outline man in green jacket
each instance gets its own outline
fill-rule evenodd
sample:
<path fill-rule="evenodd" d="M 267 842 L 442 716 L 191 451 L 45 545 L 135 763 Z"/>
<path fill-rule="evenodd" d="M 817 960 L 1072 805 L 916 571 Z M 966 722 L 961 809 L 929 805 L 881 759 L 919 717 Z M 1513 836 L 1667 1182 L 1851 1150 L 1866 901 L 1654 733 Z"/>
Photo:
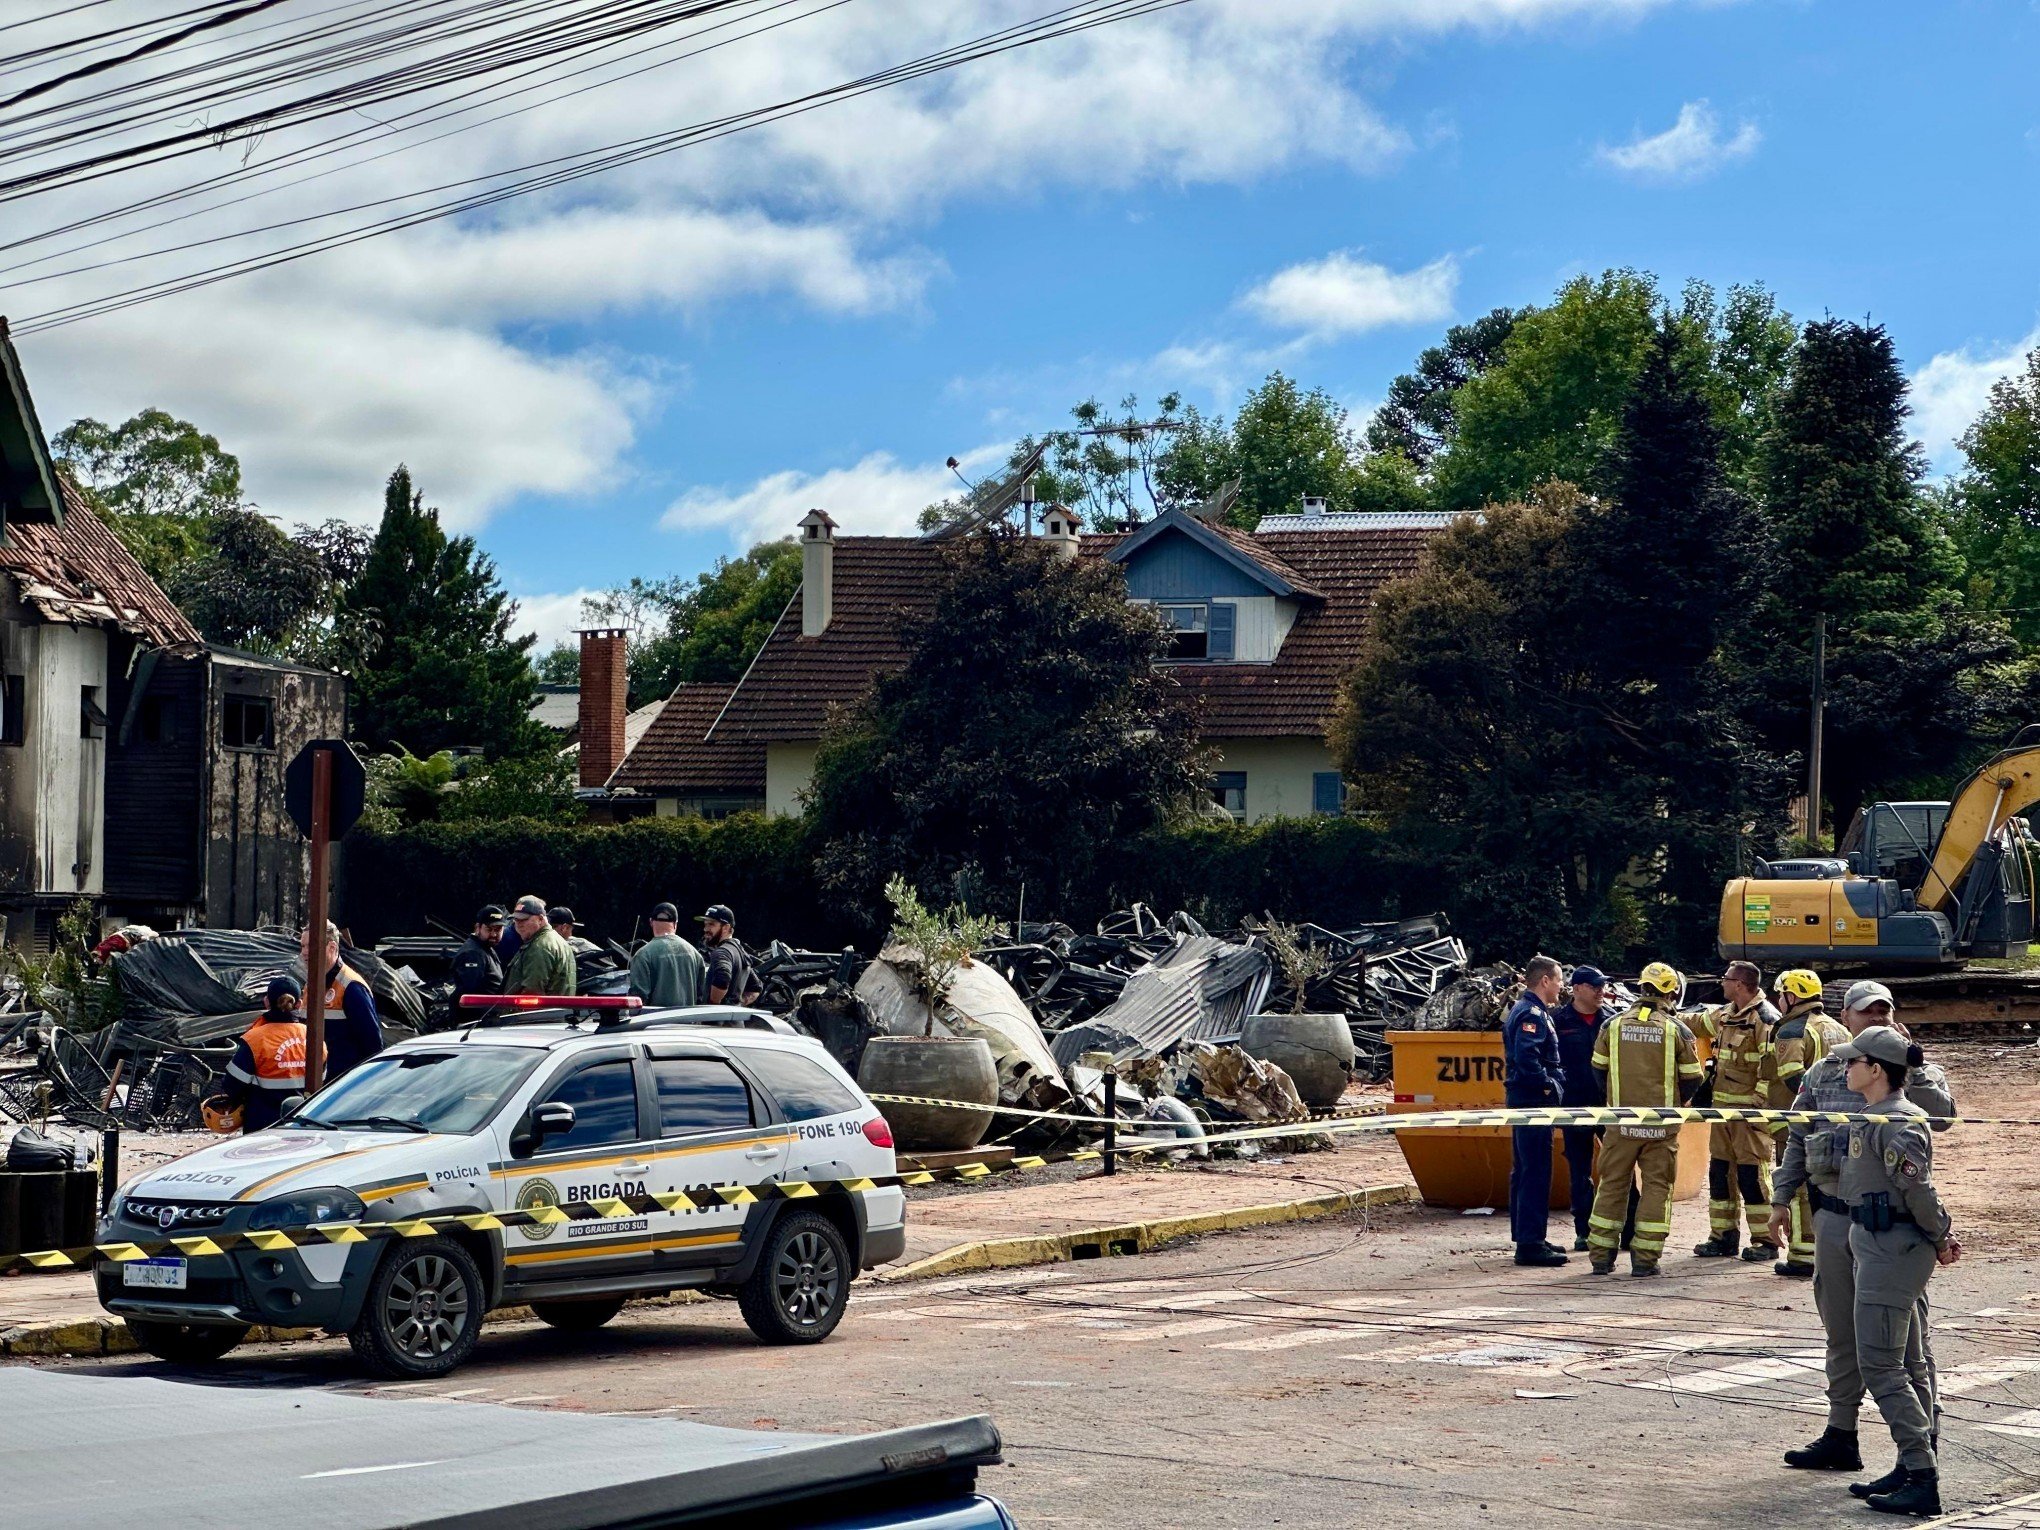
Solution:
<path fill-rule="evenodd" d="M 704 965 L 700 952 L 677 933 L 679 917 L 676 905 L 664 901 L 653 908 L 648 918 L 652 935 L 633 957 L 630 972 L 630 992 L 643 1000 L 647 1008 L 689 1007 L 700 1004 Z"/>
<path fill-rule="evenodd" d="M 532 994 L 570 996 L 577 992 L 576 965 L 571 947 L 548 923 L 546 902 L 535 894 L 520 897 L 511 910 L 511 920 L 522 941 L 506 970 L 502 990 L 507 995 Z"/>

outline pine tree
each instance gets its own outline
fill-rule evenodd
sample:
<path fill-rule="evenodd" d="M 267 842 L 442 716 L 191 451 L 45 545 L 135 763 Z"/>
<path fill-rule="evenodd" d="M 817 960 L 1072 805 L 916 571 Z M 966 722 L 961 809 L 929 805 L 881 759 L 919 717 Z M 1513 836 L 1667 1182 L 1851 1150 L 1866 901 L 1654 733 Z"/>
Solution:
<path fill-rule="evenodd" d="M 525 754 L 542 745 L 542 733 L 528 716 L 537 685 L 529 654 L 534 638 L 510 634 L 516 607 L 499 585 L 492 560 L 479 553 L 472 537 L 448 537 L 401 465 L 388 479 L 382 518 L 364 565 L 342 598 L 341 613 L 371 624 L 377 636 L 372 654 L 353 676 L 352 705 L 355 735 L 378 749 L 399 744 L 422 758 L 445 748 L 476 747 L 495 758 Z"/>
<path fill-rule="evenodd" d="M 1806 747 L 1815 619 L 1827 616 L 1825 792 L 1838 827 L 1876 790 L 1937 787 L 1973 750 L 1974 739 L 2001 706 L 1999 665 L 2013 649 L 2001 620 L 1979 615 L 1963 603 L 1963 561 L 1922 495 L 1923 455 L 1906 433 L 1907 385 L 1892 343 L 1883 328 L 1828 318 L 1805 327 L 1762 454 L 1765 504 L 1773 547 L 1754 621 L 1744 629 L 1742 657 L 1753 678 L 1752 708 L 1775 751 Z"/>

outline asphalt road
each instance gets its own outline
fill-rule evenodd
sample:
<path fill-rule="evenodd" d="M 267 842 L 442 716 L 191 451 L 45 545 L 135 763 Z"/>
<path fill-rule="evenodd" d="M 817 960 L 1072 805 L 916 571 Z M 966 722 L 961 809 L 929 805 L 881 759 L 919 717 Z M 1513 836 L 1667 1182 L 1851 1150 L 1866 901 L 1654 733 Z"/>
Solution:
<path fill-rule="evenodd" d="M 847 1432 L 989 1411 L 1006 1435 L 1009 1463 L 985 1481 L 1028 1526 L 1353 1526 L 1571 1525 L 1591 1518 L 1635 1525 L 1879 1523 L 1844 1493 L 1846 1479 L 1785 1471 L 1776 1456 L 1821 1429 L 1820 1338 L 1807 1287 L 1755 1266 L 1671 1258 L 1659 1281 L 1588 1277 L 1582 1259 L 1557 1272 L 1515 1270 L 1495 1219 L 1400 1207 L 1330 1222 L 1218 1238 L 1155 1255 L 892 1287 L 862 1287 L 839 1334 L 813 1350 L 758 1347 L 729 1303 L 633 1310 L 596 1336 L 568 1337 L 532 1324 L 491 1327 L 471 1364 L 441 1383 L 395 1387 L 364 1382 L 337 1341 L 242 1350 L 195 1382 L 440 1398 L 450 1410 L 481 1404 L 686 1418 L 733 1426 Z M 1950 1508 L 2040 1486 L 2040 1302 L 2027 1260 L 1977 1258 L 1936 1276 L 1937 1345 L 1948 1395 L 1943 1471 Z M 180 1374 L 150 1360 L 66 1363 L 98 1374 Z M 1864 1428 L 1867 1467 L 1881 1473 L 1892 1454 L 1872 1408 Z M 1675 1217 L 1674 1251 L 1704 1236 L 1704 1211 L 1689 1203 Z"/>

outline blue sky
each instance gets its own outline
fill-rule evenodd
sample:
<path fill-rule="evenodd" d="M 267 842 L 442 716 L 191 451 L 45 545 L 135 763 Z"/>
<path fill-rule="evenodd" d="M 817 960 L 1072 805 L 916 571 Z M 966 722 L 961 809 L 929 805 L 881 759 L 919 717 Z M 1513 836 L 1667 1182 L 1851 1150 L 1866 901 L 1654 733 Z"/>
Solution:
<path fill-rule="evenodd" d="M 197 300 L 181 299 L 22 342 L 49 423 L 162 401 L 242 451 L 257 499 L 283 514 L 369 509 L 387 463 L 409 457 L 429 498 L 478 536 L 548 637 L 572 627 L 576 594 L 640 574 L 691 573 L 820 503 L 852 530 L 899 530 L 943 484 L 945 456 L 982 466 L 1018 433 L 1055 426 L 1077 398 L 1178 390 L 1223 411 L 1273 366 L 1364 410 L 1451 320 L 1546 297 L 1567 275 L 1621 265 L 1714 282 L 1764 281 L 1796 315 L 1868 316 L 1888 325 L 1921 387 L 1921 431 L 1939 454 L 2019 351 L 2040 341 L 2040 8 L 2028 3 L 1650 3 L 1646 0 L 1262 0 L 1197 0 L 1178 11 L 982 64 L 883 108 L 814 114 L 800 130 L 558 207 L 522 210 L 518 226 L 448 231 L 391 254 L 383 241 L 241 285 L 293 319 L 237 332 L 252 379 L 222 384 Z M 844 24 L 833 56 L 862 58 L 885 37 Z M 938 8 L 874 3 L 863 27 Z M 402 323 L 382 347 L 354 344 L 354 330 Z M 739 92 L 758 59 L 712 82 Z"/>

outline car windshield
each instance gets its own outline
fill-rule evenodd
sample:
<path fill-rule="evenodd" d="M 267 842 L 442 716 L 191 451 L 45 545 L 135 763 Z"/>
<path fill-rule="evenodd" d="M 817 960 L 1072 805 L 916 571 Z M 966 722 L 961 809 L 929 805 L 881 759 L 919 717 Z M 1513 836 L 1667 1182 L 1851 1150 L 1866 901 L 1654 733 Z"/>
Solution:
<path fill-rule="evenodd" d="M 425 1131 L 460 1135 L 477 1130 L 543 1055 L 518 1047 L 488 1047 L 385 1053 L 372 1058 L 317 1095 L 293 1121 L 294 1125 L 339 1128 Z"/>

